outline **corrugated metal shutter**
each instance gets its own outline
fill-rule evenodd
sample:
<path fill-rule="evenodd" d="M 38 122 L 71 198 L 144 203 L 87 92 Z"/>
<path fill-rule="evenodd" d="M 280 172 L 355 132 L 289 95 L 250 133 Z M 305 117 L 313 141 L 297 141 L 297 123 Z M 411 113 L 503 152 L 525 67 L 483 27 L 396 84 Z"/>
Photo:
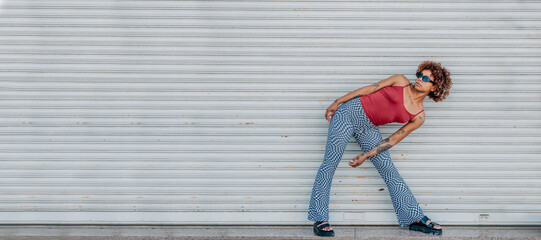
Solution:
<path fill-rule="evenodd" d="M 439 61 L 453 73 L 454 85 L 451 95 L 442 103 L 426 102 L 427 122 L 390 151 L 396 165 L 427 215 L 441 224 L 539 224 L 541 219 L 541 77 L 541 3 L 537 1 L 352 1 L 342 2 L 310 1 L 88 1 L 54 0 L 50 1 L 4 0 L 0 14 L 1 144 L 0 223 L 105 223 L 307 224 L 306 213 L 314 177 L 323 157 L 328 125 L 323 113 L 333 100 L 353 90 L 399 73 L 412 79 L 417 66 L 423 60 Z M 368 160 L 359 170 L 348 167 L 347 161 L 360 153 L 360 148 L 352 138 L 334 178 L 330 208 L 332 224 L 397 224 L 390 197 L 382 179 Z M 402 125 L 392 124 L 380 128 L 383 136 L 389 136 Z"/>

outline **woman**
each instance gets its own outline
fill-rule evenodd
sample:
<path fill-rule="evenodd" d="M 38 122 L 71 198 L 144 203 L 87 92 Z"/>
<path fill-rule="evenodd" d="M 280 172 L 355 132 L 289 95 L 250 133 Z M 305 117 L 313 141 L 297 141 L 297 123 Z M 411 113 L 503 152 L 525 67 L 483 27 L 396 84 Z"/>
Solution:
<path fill-rule="evenodd" d="M 394 75 L 375 84 L 358 89 L 338 99 L 327 108 L 325 116 L 330 123 L 324 159 L 317 173 L 312 192 L 309 209 L 308 220 L 314 221 L 314 232 L 320 236 L 334 236 L 334 232 L 328 221 L 329 193 L 333 176 L 347 144 L 353 135 L 364 152 L 349 162 L 350 166 L 357 167 L 369 158 L 387 184 L 400 227 L 409 226 L 410 230 L 423 232 L 438 235 L 442 234 L 441 226 L 424 215 L 415 198 L 393 164 L 387 150 L 397 144 L 413 131 L 421 126 L 425 120 L 423 101 L 427 96 L 435 102 L 443 100 L 448 96 L 452 83 L 449 72 L 438 63 L 429 61 L 424 61 L 418 66 L 416 84 L 411 84 L 407 78 L 401 74 Z M 393 122 L 407 123 L 388 138 L 383 140 L 379 131 L 378 126 Z"/>

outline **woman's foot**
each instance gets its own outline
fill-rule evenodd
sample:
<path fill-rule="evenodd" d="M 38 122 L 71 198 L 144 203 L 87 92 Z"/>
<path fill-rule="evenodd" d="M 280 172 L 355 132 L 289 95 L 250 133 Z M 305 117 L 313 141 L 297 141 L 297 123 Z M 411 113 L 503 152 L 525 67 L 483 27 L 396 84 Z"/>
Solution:
<path fill-rule="evenodd" d="M 417 221 L 417 222 L 410 224 L 409 229 L 415 231 L 420 231 L 424 233 L 436 235 L 441 235 L 442 233 L 442 228 L 438 223 L 434 222 L 431 221 L 428 217 L 424 216 L 424 217 Z"/>
<path fill-rule="evenodd" d="M 434 228 L 437 229 L 442 229 L 442 227 L 438 224 L 434 222 Z M 432 222 L 430 221 L 432 220 L 428 219 L 426 224 L 428 225 Z M 418 220 L 417 223 L 418 223 L 422 220 Z"/>
<path fill-rule="evenodd" d="M 333 229 L 333 228 L 329 226 L 327 227 L 321 228 L 321 230 L 326 231 L 332 231 Z M 324 224 L 330 224 L 327 222 L 322 222 L 316 226 L 319 227 Z"/>
<path fill-rule="evenodd" d="M 314 223 L 314 227 L 313 229 L 315 234 L 319 236 L 329 237 L 333 237 L 334 236 L 334 232 L 329 223 L 327 222 L 323 222 L 317 221 Z"/>

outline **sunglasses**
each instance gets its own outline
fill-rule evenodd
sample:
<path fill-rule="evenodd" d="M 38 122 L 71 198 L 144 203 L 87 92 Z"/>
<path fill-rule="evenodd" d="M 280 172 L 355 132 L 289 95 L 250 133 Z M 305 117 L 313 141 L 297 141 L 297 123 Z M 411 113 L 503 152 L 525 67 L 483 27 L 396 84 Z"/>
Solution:
<path fill-rule="evenodd" d="M 426 82 L 430 82 L 435 85 L 435 82 L 431 81 L 429 77 L 427 76 L 423 76 L 421 72 L 417 72 L 416 74 L 417 78 L 421 78 L 422 76 L 422 81 Z"/>

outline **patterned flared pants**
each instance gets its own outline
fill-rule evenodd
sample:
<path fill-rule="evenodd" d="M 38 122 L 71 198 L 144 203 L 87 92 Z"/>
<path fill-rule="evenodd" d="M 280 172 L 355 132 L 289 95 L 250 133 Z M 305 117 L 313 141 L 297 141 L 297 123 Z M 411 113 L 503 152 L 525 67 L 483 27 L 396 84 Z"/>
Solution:
<path fill-rule="evenodd" d="M 382 139 L 379 130 L 368 118 L 365 114 L 360 101 L 360 97 L 356 97 L 338 106 L 339 107 L 333 115 L 330 121 L 325 153 L 323 161 L 317 173 L 311 196 L 308 215 L 308 220 L 313 221 L 329 221 L 329 216 L 328 211 L 330 188 L 335 171 L 341 159 L 347 144 L 353 135 L 363 151 L 367 152 L 374 148 Z M 412 223 L 422 218 L 424 214 L 410 190 L 398 172 L 391 159 L 389 152 L 385 151 L 370 158 L 370 160 L 384 180 L 388 188 L 398 221 L 400 227 L 408 226 Z"/>

